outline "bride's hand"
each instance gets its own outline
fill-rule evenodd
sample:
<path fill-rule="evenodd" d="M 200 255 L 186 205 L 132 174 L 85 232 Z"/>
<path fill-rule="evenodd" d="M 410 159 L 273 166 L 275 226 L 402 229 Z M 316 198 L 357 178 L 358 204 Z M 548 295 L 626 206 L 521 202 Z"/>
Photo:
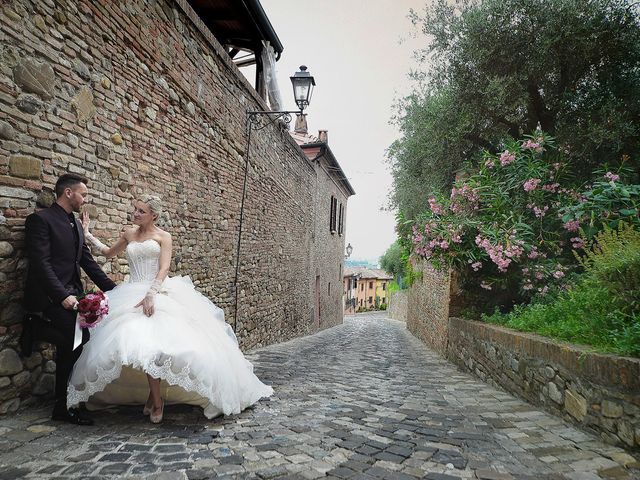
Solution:
<path fill-rule="evenodd" d="M 81 222 L 83 230 L 85 236 L 89 233 L 89 229 L 90 219 L 88 212 L 86 210 L 82 212 L 81 218 Z"/>
<path fill-rule="evenodd" d="M 142 306 L 143 312 L 146 316 L 150 316 L 153 315 L 154 311 L 154 301 L 153 296 L 152 296 L 146 295 L 143 300 L 138 303 L 134 308 L 136 308 Z"/>

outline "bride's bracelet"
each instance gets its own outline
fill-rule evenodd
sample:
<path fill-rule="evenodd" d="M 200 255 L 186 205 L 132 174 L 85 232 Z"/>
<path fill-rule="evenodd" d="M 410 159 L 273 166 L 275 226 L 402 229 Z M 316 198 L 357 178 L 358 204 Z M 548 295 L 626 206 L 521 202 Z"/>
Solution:
<path fill-rule="evenodd" d="M 109 247 L 108 247 L 98 239 L 95 237 L 89 232 L 85 233 L 85 238 L 93 245 L 98 248 L 99 252 L 104 253 L 105 250 L 108 250 Z"/>
<path fill-rule="evenodd" d="M 146 295 L 152 297 L 160 291 L 162 283 L 162 280 L 156 278 L 151 285 Z"/>

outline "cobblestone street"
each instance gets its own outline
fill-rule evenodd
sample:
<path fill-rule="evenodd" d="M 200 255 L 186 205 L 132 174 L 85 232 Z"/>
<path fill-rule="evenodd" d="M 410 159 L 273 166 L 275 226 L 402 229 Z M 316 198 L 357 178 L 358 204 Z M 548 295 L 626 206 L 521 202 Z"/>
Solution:
<path fill-rule="evenodd" d="M 198 409 L 180 406 L 167 406 L 163 424 L 155 426 L 136 408 L 125 407 L 94 413 L 95 427 L 80 427 L 49 421 L 50 407 L 27 409 L 0 419 L 0 479 L 94 479 L 119 478 L 138 479 L 276 478 L 425 479 L 436 480 L 473 479 L 556 479 L 561 480 L 640 479 L 640 472 L 629 452 L 605 444 L 559 419 L 460 372 L 412 336 L 403 324 L 378 313 L 346 317 L 344 324 L 315 335 L 250 352 L 258 376 L 276 389 L 274 397 L 235 417 L 207 421 Z"/>

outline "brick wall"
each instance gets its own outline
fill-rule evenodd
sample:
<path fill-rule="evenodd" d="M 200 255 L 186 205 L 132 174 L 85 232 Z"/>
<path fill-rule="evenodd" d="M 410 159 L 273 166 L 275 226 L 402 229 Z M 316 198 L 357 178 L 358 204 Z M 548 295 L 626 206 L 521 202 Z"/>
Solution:
<path fill-rule="evenodd" d="M 414 282 L 408 294 L 407 317 L 406 316 L 407 326 L 410 332 L 439 353 L 446 355 L 448 339 L 449 290 L 450 286 L 449 276 L 437 271 L 426 262 L 420 262 L 413 268 L 418 273 L 418 277 Z"/>
<path fill-rule="evenodd" d="M 82 173 L 90 179 L 91 212 L 97 221 L 92 231 L 107 243 L 116 239 L 128 221 L 132 199 L 144 191 L 162 195 L 166 207 L 165 226 L 174 236 L 173 274 L 190 274 L 198 289 L 224 309 L 229 323 L 234 324 L 234 297 L 235 257 L 245 159 L 245 110 L 267 108 L 184 0 L 143 1 L 16 0 L 2 3 L 0 19 L 0 412 L 12 411 L 31 394 L 45 394 L 51 391 L 54 367 L 51 350 L 43 347 L 26 360 L 16 354 L 26 262 L 24 255 L 24 219 L 38 204 L 49 205 L 53 199 L 51 188 L 58 175 L 67 171 Z M 313 236 L 317 208 L 325 208 L 318 196 L 318 171 L 278 124 L 253 133 L 241 249 L 237 333 L 243 348 L 251 348 L 307 334 L 336 321 L 319 325 L 314 321 L 311 307 L 315 274 L 336 278 L 335 303 L 341 304 L 336 258 L 342 255 L 342 246 L 334 253 L 332 265 L 316 264 L 319 237 Z M 125 280 L 128 270 L 124 258 L 99 260 L 115 281 Z"/>
<path fill-rule="evenodd" d="M 389 305 L 388 309 L 390 318 L 401 321 L 406 322 L 407 320 L 408 298 L 408 294 L 406 290 L 402 290 L 394 292 L 390 295 Z"/>
<path fill-rule="evenodd" d="M 577 425 L 598 435 L 606 442 L 640 449 L 640 359 L 592 353 L 585 348 L 555 342 L 540 336 L 521 333 L 491 325 L 452 318 L 449 322 L 449 345 L 447 357 L 463 369 L 473 373 L 486 382 L 496 385 Z"/>

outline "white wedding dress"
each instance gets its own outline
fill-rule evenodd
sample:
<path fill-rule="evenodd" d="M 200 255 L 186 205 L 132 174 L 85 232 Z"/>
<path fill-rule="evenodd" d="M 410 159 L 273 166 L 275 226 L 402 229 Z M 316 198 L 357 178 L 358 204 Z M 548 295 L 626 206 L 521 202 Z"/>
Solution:
<path fill-rule="evenodd" d="M 207 418 L 238 413 L 261 398 L 273 395 L 273 389 L 260 381 L 253 372 L 253 365 L 243 356 L 231 327 L 225 322 L 223 311 L 195 289 L 189 277 L 178 276 L 165 279 L 160 292 L 155 295 L 155 313 L 149 317 L 143 315 L 141 307 L 133 307 L 144 298 L 159 269 L 160 245 L 154 239 L 127 244 L 126 253 L 130 269 L 130 280 L 105 293 L 109 300 L 109 314 L 91 332 L 91 337 L 74 367 L 68 390 L 68 407 L 76 406 L 81 402 L 86 402 L 89 409 L 103 408 L 112 405 L 144 405 L 150 392 L 145 372 L 161 380 L 161 394 L 166 404 L 184 403 L 201 406 Z"/>

